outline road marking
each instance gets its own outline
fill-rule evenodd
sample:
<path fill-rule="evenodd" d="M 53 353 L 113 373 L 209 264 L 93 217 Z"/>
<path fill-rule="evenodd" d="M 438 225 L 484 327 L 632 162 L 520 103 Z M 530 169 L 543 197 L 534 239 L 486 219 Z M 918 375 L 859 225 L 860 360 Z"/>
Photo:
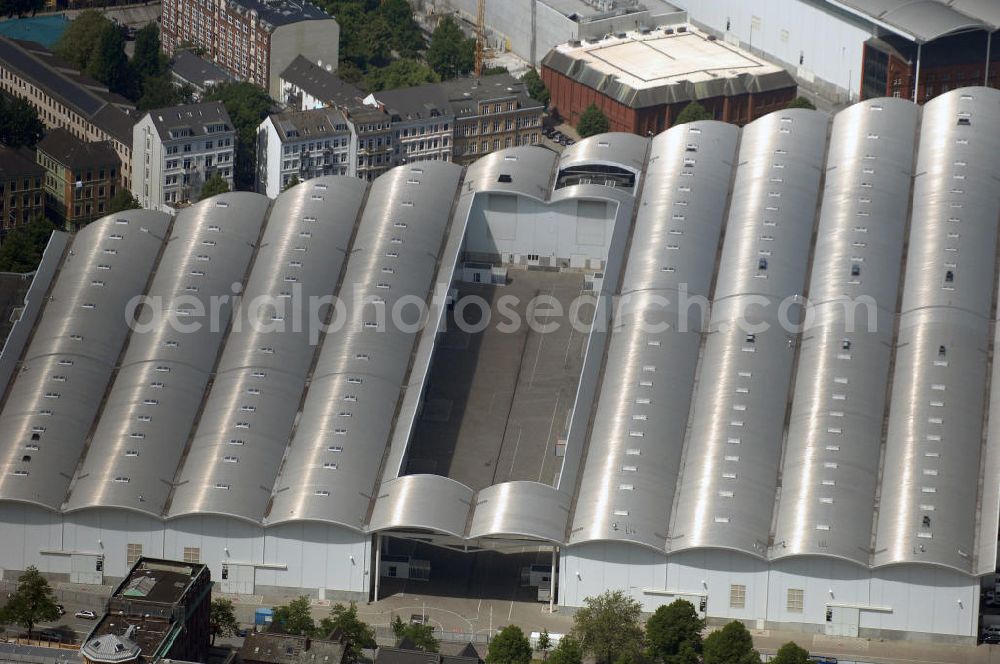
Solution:
<path fill-rule="evenodd" d="M 551 440 L 554 427 L 554 423 L 562 393 L 562 389 L 557 393 L 557 397 L 550 421 L 550 425 L 547 436 L 540 465 L 539 475 L 537 481 L 541 482 L 544 471 L 549 448 L 549 444 Z"/>

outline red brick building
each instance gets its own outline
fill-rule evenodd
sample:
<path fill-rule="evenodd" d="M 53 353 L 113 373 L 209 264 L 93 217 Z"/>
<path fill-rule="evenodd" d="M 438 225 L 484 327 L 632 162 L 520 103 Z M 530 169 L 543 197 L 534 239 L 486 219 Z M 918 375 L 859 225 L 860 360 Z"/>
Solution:
<path fill-rule="evenodd" d="M 575 125 L 581 114 L 591 103 L 600 108 L 609 119 L 610 130 L 646 135 L 656 134 L 670 127 L 679 113 L 692 101 L 698 101 L 718 120 L 742 125 L 787 105 L 797 95 L 797 84 L 788 72 L 749 53 L 689 28 L 680 27 L 637 33 L 620 34 L 595 43 L 569 42 L 550 51 L 542 61 L 541 75 L 551 94 L 551 107 L 563 118 Z"/>
<path fill-rule="evenodd" d="M 919 54 L 920 64 L 916 101 L 921 104 L 939 94 L 961 87 L 988 85 L 1000 89 L 1000 36 L 980 30 L 973 30 L 939 38 L 921 45 Z M 918 48 L 915 42 L 894 34 L 870 39 L 865 43 L 862 64 L 862 98 L 889 97 L 914 98 L 913 90 L 917 75 Z M 992 38 L 992 44 L 987 48 L 987 38 Z"/>

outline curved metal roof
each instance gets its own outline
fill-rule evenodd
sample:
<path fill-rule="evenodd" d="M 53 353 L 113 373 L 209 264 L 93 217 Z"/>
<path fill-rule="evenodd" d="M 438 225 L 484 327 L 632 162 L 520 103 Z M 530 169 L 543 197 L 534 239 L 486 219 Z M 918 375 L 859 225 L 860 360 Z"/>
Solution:
<path fill-rule="evenodd" d="M 787 402 L 797 335 L 783 324 L 781 307 L 803 292 L 826 143 L 829 116 L 818 111 L 788 110 L 768 115 L 744 127 L 709 329 L 704 348 L 674 509 L 670 548 L 674 551 L 696 547 L 730 548 L 765 557 L 774 505 L 785 409 Z"/>
<path fill-rule="evenodd" d="M 988 347 L 1000 200 L 995 193 L 1000 174 L 1000 91 L 984 88 L 966 88 L 941 95 L 924 106 L 913 198 L 913 210 L 895 363 L 878 520 L 874 562 L 876 566 L 913 562 L 941 565 L 968 573 L 972 572 Z"/>
<path fill-rule="evenodd" d="M 458 481 L 439 475 L 404 475 L 381 483 L 368 528 L 372 532 L 396 528 L 419 528 L 463 538 L 474 498 L 474 491 Z"/>
<path fill-rule="evenodd" d="M 689 310 L 683 320 L 679 301 L 683 287 L 688 298 L 708 298 L 739 134 L 737 127 L 717 122 L 699 122 L 675 127 L 654 138 L 621 291 L 622 301 L 612 329 L 606 366 L 591 432 L 569 540 L 571 544 L 600 540 L 628 541 L 660 549 L 664 546 L 695 374 L 702 321 L 696 309 Z M 652 327 L 659 323 L 671 324 L 666 330 Z"/>
<path fill-rule="evenodd" d="M 893 31 L 920 42 L 928 42 L 951 33 L 972 29 L 996 29 L 1000 24 L 1000 11 L 995 4 L 988 4 L 989 0 L 826 0 L 831 4 L 865 16 Z"/>
<path fill-rule="evenodd" d="M 121 507 L 160 517 L 194 424 L 230 318 L 231 303 L 215 296 L 232 296 L 234 284 L 242 283 L 270 201 L 262 195 L 238 192 L 218 195 L 179 213 L 148 294 L 149 311 L 159 315 L 143 330 L 135 329 L 129 337 L 128 347 L 65 505 L 66 511 L 95 507 Z M 217 308 L 219 316 L 198 316 L 199 307 L 208 313 Z"/>
<path fill-rule="evenodd" d="M 557 543 L 564 542 L 571 498 L 568 494 L 548 485 L 529 481 L 513 481 L 490 486 L 478 492 L 469 528 L 469 538 L 504 536 L 524 537 Z"/>
<path fill-rule="evenodd" d="M 315 300 L 334 294 L 366 189 L 365 183 L 355 178 L 332 176 L 310 180 L 284 192 L 275 200 L 243 298 L 239 329 L 234 328 L 229 337 L 170 504 L 169 517 L 208 513 L 223 514 L 258 522 L 262 521 L 281 459 L 285 451 L 313 359 L 319 331 L 311 322 Z M 218 484 L 228 485 L 230 490 L 215 490 Z"/>
<path fill-rule="evenodd" d="M 588 137 L 566 148 L 559 157 L 559 170 L 576 164 L 591 163 L 602 163 L 619 165 L 640 174 L 644 170 L 646 153 L 649 145 L 649 139 L 629 133 L 615 132 Z"/>
<path fill-rule="evenodd" d="M 392 324 L 390 315 L 379 325 L 377 310 L 389 312 L 401 302 L 424 302 L 431 290 L 462 169 L 448 163 L 422 162 L 416 165 L 397 168 L 378 178 L 372 186 L 347 265 L 344 284 L 354 289 L 344 309 L 343 326 L 326 336 L 283 468 L 278 478 L 267 524 L 298 520 L 318 520 L 362 530 L 392 427 L 416 338 L 416 331 Z M 416 308 L 408 305 L 409 317 Z"/>
<path fill-rule="evenodd" d="M 877 99 L 856 104 L 836 115 L 830 142 L 824 192 L 809 290 L 809 324 L 801 342 L 782 473 L 782 486 L 777 512 L 773 558 L 806 554 L 834 556 L 868 566 L 873 522 L 859 516 L 871 512 L 874 506 L 886 398 L 919 107 L 901 99 Z M 856 310 L 848 298 L 860 304 Z"/>
<path fill-rule="evenodd" d="M 131 298 L 143 293 L 172 219 L 164 213 L 132 210 L 101 218 L 81 230 L 75 237 L 63 263 L 0 416 L 0 499 L 29 502 L 57 511 L 62 502 L 114 368 L 129 331 L 124 313 Z"/>

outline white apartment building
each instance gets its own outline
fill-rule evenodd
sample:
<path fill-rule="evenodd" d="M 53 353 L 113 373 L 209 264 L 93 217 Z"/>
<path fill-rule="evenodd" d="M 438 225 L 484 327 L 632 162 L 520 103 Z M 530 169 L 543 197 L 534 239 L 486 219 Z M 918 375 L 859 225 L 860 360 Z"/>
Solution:
<path fill-rule="evenodd" d="M 313 178 L 332 175 L 356 176 L 358 144 L 356 134 L 342 112 L 332 107 L 305 111 L 290 111 L 272 115 L 265 119 L 258 128 L 256 191 L 274 199 L 296 179 L 301 182 Z"/>
<path fill-rule="evenodd" d="M 132 192 L 144 209 L 170 211 L 197 201 L 204 182 L 216 174 L 233 186 L 236 134 L 228 113 L 219 101 L 151 110 L 133 128 L 133 167 Z"/>

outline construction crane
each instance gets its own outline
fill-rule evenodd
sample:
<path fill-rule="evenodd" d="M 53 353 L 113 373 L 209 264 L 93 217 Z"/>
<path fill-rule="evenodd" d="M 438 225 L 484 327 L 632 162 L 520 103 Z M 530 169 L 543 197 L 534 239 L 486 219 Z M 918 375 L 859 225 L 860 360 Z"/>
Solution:
<path fill-rule="evenodd" d="M 475 46 L 475 62 L 474 71 L 477 78 L 481 76 L 484 66 L 486 42 L 485 17 L 485 0 L 478 0 L 477 16 L 475 32 L 476 43 Z"/>

